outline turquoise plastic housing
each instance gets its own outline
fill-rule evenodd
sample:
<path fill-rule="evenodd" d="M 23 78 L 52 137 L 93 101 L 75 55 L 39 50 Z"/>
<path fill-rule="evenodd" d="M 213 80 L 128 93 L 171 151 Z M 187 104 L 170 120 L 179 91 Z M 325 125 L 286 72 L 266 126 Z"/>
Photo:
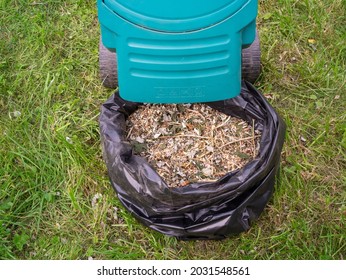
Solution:
<path fill-rule="evenodd" d="M 183 103 L 206 102 L 228 99 L 236 96 L 240 93 L 241 83 L 241 50 L 252 43 L 255 38 L 258 0 L 189 0 L 98 0 L 98 13 L 103 45 L 112 50 L 116 50 L 118 63 L 118 81 L 120 96 L 125 100 L 148 103 Z"/>

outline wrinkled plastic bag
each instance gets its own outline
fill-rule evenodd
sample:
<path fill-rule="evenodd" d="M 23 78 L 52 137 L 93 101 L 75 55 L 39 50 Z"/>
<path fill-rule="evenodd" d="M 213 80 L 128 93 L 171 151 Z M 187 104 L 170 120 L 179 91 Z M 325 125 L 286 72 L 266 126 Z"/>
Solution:
<path fill-rule="evenodd" d="M 250 124 L 255 120 L 255 128 L 261 132 L 261 136 L 259 152 L 256 158 L 246 164 L 243 168 L 229 172 L 214 182 L 199 182 L 177 188 L 169 187 L 144 158 L 133 154 L 133 148 L 126 138 L 126 120 L 141 104 L 126 101 L 120 98 L 117 92 L 108 99 L 102 106 L 99 121 L 104 160 L 107 166 L 109 177 L 119 199 L 126 209 L 132 213 L 136 218 L 150 228 L 170 236 L 174 236 L 180 239 L 221 239 L 231 235 L 238 234 L 249 229 L 253 221 L 257 219 L 262 212 L 273 192 L 275 180 L 280 163 L 280 156 L 284 140 L 285 130 L 285 123 L 262 95 L 249 83 L 243 82 L 240 96 L 230 99 L 206 104 L 211 107 L 231 116 L 243 119 Z"/>

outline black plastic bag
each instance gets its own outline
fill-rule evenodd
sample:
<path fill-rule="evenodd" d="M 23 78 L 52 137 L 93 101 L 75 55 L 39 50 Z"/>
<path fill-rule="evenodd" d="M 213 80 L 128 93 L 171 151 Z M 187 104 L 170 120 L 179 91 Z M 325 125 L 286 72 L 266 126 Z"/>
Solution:
<path fill-rule="evenodd" d="M 128 116 L 136 110 L 140 104 L 126 101 L 120 98 L 117 92 L 108 99 L 102 106 L 99 120 L 104 159 L 106 163 L 110 180 L 122 204 L 139 220 L 147 226 L 162 233 L 182 239 L 221 239 L 227 236 L 237 234 L 250 228 L 251 222 L 258 218 L 273 193 L 275 179 L 280 163 L 280 156 L 284 140 L 285 128 L 285 123 L 262 95 L 249 83 L 243 81 L 241 93 L 238 97 L 222 101 L 206 103 L 211 107 L 231 116 L 240 118 L 251 124 L 255 120 L 255 128 L 261 132 L 260 149 L 257 157 L 242 168 L 226 174 L 214 182 L 204 183 L 200 182 L 177 188 L 168 187 L 164 181 L 144 158 L 133 154 L 133 148 L 126 138 L 126 126 L 125 122 Z"/>

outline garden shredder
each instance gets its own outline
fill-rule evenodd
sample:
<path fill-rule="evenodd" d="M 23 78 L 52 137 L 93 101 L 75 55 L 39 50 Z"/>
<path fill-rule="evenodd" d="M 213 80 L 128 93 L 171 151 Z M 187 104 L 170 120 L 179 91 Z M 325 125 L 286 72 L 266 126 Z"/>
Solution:
<path fill-rule="evenodd" d="M 111 88 L 119 87 L 119 93 L 122 98 L 129 101 L 151 103 L 183 103 L 206 102 L 228 99 L 237 96 L 240 92 L 242 78 L 252 82 L 256 80 L 260 72 L 260 47 L 256 30 L 257 0 L 129 0 L 98 0 L 98 15 L 101 28 L 101 36 L 99 52 L 100 70 L 101 78 L 104 85 Z"/>

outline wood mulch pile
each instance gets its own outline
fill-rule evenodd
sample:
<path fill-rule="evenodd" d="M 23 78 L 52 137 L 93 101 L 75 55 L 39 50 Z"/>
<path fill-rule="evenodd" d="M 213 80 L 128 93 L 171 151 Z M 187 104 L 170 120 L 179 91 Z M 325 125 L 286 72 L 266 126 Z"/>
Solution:
<path fill-rule="evenodd" d="M 167 104 L 163 105 L 147 104 L 141 106 L 127 119 L 127 137 L 134 147 L 134 153 L 146 158 L 153 167 L 170 187 L 184 186 L 190 183 L 200 181 L 214 181 L 231 171 L 241 168 L 248 162 L 255 158 L 259 150 L 260 132 L 255 130 L 253 125 L 248 125 L 244 120 L 228 116 L 204 104 Z"/>

